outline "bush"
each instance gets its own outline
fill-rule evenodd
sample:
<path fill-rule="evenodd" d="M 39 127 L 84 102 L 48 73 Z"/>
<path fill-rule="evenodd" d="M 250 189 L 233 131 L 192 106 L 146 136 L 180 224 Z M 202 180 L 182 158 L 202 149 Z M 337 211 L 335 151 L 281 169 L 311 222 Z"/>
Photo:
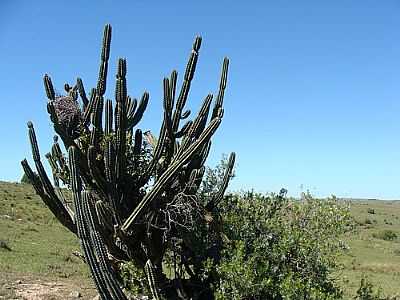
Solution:
<path fill-rule="evenodd" d="M 370 214 L 375 214 L 375 210 L 371 208 L 368 208 L 367 212 Z"/>
<path fill-rule="evenodd" d="M 375 287 L 369 280 L 366 276 L 362 276 L 361 280 L 360 285 L 356 293 L 356 296 L 352 299 L 359 300 L 395 300 L 400 298 L 397 296 L 384 296 L 381 287 Z"/>
<path fill-rule="evenodd" d="M 397 239 L 397 233 L 391 230 L 383 230 L 376 233 L 373 233 L 372 236 L 373 237 L 377 239 L 380 239 L 388 241 L 392 241 L 396 239 Z"/>
<path fill-rule="evenodd" d="M 26 184 L 31 184 L 31 183 L 27 175 L 24 173 L 21 179 L 21 183 Z"/>
<path fill-rule="evenodd" d="M 125 288 L 135 295 L 140 294 L 150 294 L 150 292 L 146 278 L 146 277 L 142 268 L 138 268 L 133 262 L 129 262 L 125 263 L 122 263 L 120 267 L 120 275 Z"/>
<path fill-rule="evenodd" d="M 371 219 L 367 218 L 366 217 L 364 224 L 368 224 L 371 225 L 373 223 Z"/>
<path fill-rule="evenodd" d="M 223 230 L 228 242 L 223 250 L 221 260 L 205 266 L 208 276 L 213 276 L 217 278 L 214 288 L 216 299 L 341 299 L 342 292 L 332 277 L 332 272 L 337 266 L 337 255 L 346 247 L 340 236 L 352 228 L 353 222 L 350 216 L 348 206 L 334 198 L 326 200 L 317 200 L 308 195 L 302 201 L 290 200 L 278 195 L 265 196 L 253 193 L 246 194 L 234 194 L 226 197 L 220 207 L 222 217 L 224 221 Z"/>

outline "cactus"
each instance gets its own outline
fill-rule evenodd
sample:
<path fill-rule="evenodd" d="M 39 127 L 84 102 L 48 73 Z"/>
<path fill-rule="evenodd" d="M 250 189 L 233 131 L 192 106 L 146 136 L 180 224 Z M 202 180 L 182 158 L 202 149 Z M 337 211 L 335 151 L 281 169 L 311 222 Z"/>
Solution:
<path fill-rule="evenodd" d="M 108 60 L 110 56 L 111 26 L 105 25 L 97 84 L 88 98 L 82 79 L 78 77 L 75 86 L 65 85 L 66 96 L 56 96 L 50 75 L 44 75 L 44 85 L 48 100 L 47 109 L 55 130 L 68 152 L 67 158 L 62 152 L 56 135 L 51 150 L 46 156 L 52 170 L 54 186 L 46 174 L 41 158 L 33 124 L 28 122 L 29 136 L 37 174 L 33 172 L 26 159 L 20 163 L 36 192 L 63 225 L 77 235 L 101 299 L 127 299 L 123 291 L 119 271 L 120 263 L 130 261 L 144 270 L 149 282 L 149 287 L 155 299 L 180 299 L 199 298 L 211 285 L 200 278 L 201 262 L 208 258 L 218 259 L 206 254 L 196 254 L 193 245 L 195 228 L 210 221 L 209 216 L 215 214 L 230 180 L 235 158 L 234 152 L 230 157 L 228 167 L 219 191 L 205 202 L 200 200 L 197 193 L 204 174 L 204 165 L 210 150 L 212 137 L 220 125 L 223 115 L 223 101 L 227 80 L 229 60 L 224 58 L 218 93 L 210 116 L 213 94 L 207 95 L 196 117 L 181 126 L 181 121 L 187 119 L 192 112 L 185 108 L 198 59 L 202 38 L 196 36 L 185 72 L 181 88 L 177 93 L 178 72 L 174 71 L 163 82 L 164 94 L 163 105 L 164 113 L 158 139 L 151 133 L 135 128 L 144 115 L 149 99 L 149 94 L 144 92 L 139 102 L 127 94 L 127 61 L 119 58 L 116 78 L 115 101 L 104 99 L 107 86 Z M 163 267 L 166 257 L 172 257 L 172 252 L 174 259 L 174 278 L 168 278 Z M 69 188 L 73 196 L 72 208 L 65 200 L 60 185 Z M 204 244 L 206 248 L 223 244 L 218 241 Z M 218 239 L 216 232 L 210 232 L 207 240 Z M 203 226 L 212 231 L 216 226 Z M 204 253 L 212 253 L 204 248 Z"/>

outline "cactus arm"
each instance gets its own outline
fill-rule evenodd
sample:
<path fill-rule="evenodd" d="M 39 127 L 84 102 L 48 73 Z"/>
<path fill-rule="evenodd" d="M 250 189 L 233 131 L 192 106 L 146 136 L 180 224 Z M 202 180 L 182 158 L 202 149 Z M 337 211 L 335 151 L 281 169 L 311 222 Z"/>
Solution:
<path fill-rule="evenodd" d="M 170 97 L 172 101 L 172 107 L 175 101 L 176 88 L 177 82 L 177 71 L 175 70 L 174 69 L 171 73 L 169 81 L 170 85 L 169 87 L 170 91 Z"/>
<path fill-rule="evenodd" d="M 34 160 L 38 174 L 38 177 L 44 190 L 47 195 L 44 200 L 45 204 L 49 206 L 54 215 L 59 219 L 61 223 L 71 231 L 75 233 L 76 229 L 72 217 L 64 205 L 58 197 L 49 179 L 41 162 L 39 149 L 33 125 L 31 122 L 28 122 L 29 136 L 31 144 L 33 160 Z"/>
<path fill-rule="evenodd" d="M 106 180 L 103 175 L 98 166 L 99 161 L 97 159 L 97 154 L 96 150 L 94 146 L 89 146 L 88 150 L 87 151 L 87 160 L 90 173 L 94 183 L 97 187 L 99 191 L 103 196 L 107 196 L 106 189 Z"/>
<path fill-rule="evenodd" d="M 159 137 L 155 148 L 153 151 L 153 157 L 146 169 L 144 174 L 141 179 L 141 185 L 146 182 L 147 182 L 149 178 L 155 167 L 159 161 L 162 155 L 162 152 L 164 148 L 166 139 L 166 128 L 164 120 L 163 122 L 160 131 Z"/>
<path fill-rule="evenodd" d="M 103 110 L 104 102 L 103 96 L 99 95 L 96 95 L 96 98 L 93 106 L 92 121 L 93 128 L 91 133 L 90 144 L 98 149 L 100 140 L 103 133 L 102 122 L 102 114 Z"/>
<path fill-rule="evenodd" d="M 210 211 L 214 209 L 223 199 L 224 194 L 231 178 L 232 178 L 232 175 L 235 162 L 235 154 L 236 153 L 232 152 L 229 158 L 227 167 L 224 176 L 223 181 L 218 191 L 213 195 L 211 201 L 206 205 L 206 209 Z"/>
<path fill-rule="evenodd" d="M 53 122 L 54 128 L 56 132 L 61 138 L 63 142 L 65 147 L 68 148 L 72 146 L 76 147 L 80 152 L 80 150 L 74 140 L 66 134 L 66 132 L 59 126 L 56 113 L 55 114 L 54 106 L 51 101 L 47 103 L 47 105 L 48 111 L 50 115 L 51 121 Z M 88 166 L 86 160 L 81 159 L 82 176 L 85 181 L 86 182 L 90 182 L 90 178 L 88 177 L 89 171 Z"/>
<path fill-rule="evenodd" d="M 107 24 L 104 29 L 102 46 L 101 59 L 98 78 L 96 92 L 97 90 L 98 95 L 103 96 L 106 90 L 106 84 L 108 68 L 108 63 L 110 51 L 111 37 L 112 29 L 110 24 Z"/>
<path fill-rule="evenodd" d="M 59 173 L 57 174 L 58 178 L 62 180 L 65 184 L 68 180 L 69 174 L 69 169 L 67 164 L 66 163 L 58 142 L 58 136 L 54 136 L 53 139 L 53 145 L 51 150 L 51 154 L 52 158 L 57 165 L 58 165 Z"/>
<path fill-rule="evenodd" d="M 128 126 L 129 129 L 129 121 L 132 120 L 133 117 L 137 107 L 138 101 L 137 103 L 137 99 L 133 99 L 129 96 L 128 95 L 127 102 L 127 108 L 126 110 Z"/>
<path fill-rule="evenodd" d="M 209 110 L 213 96 L 210 93 L 204 100 L 201 107 L 197 117 L 195 119 L 192 125 L 187 129 L 187 133 L 183 138 L 182 144 L 180 147 L 177 155 L 179 156 L 191 143 L 191 142 L 194 138 L 198 138 L 205 127 Z"/>
<path fill-rule="evenodd" d="M 170 88 L 169 79 L 168 78 L 164 78 L 164 99 L 163 103 L 164 109 L 164 120 L 167 134 L 171 141 L 174 139 L 173 134 L 172 121 L 172 117 L 173 101 L 171 97 L 171 92 Z"/>
<path fill-rule="evenodd" d="M 196 118 L 189 134 L 191 137 L 198 138 L 198 137 L 204 129 L 207 123 L 207 120 L 213 95 L 209 94 L 205 99 L 198 115 Z"/>
<path fill-rule="evenodd" d="M 23 159 L 21 162 L 24 172 L 27 176 L 29 180 L 29 181 L 33 186 L 35 190 L 38 194 L 44 194 L 43 186 L 41 184 L 40 180 L 37 175 L 33 172 L 27 160 L 28 159 Z"/>
<path fill-rule="evenodd" d="M 159 194 L 165 187 L 168 183 L 176 174 L 185 163 L 189 160 L 191 156 L 207 142 L 208 142 L 211 137 L 214 133 L 220 124 L 221 120 L 220 118 L 216 118 L 211 122 L 201 135 L 198 140 L 189 146 L 187 150 L 182 153 L 182 155 L 177 157 L 176 159 L 161 176 L 154 186 L 152 190 L 145 196 L 132 213 L 129 217 L 124 223 L 121 229 L 126 232 L 138 218 L 140 218 L 143 213 L 148 206 Z"/>
<path fill-rule="evenodd" d="M 59 182 L 57 174 L 59 173 L 59 169 L 52 156 L 51 153 L 47 153 L 45 156 L 47 160 L 48 161 L 52 171 L 54 184 L 55 186 L 59 186 Z"/>
<path fill-rule="evenodd" d="M 190 173 L 189 178 L 184 189 L 184 194 L 189 195 L 194 194 L 197 190 L 196 185 L 197 179 L 199 176 L 201 172 L 200 169 L 193 169 Z"/>
<path fill-rule="evenodd" d="M 115 183 L 116 182 L 115 177 L 115 152 L 114 143 L 111 141 L 107 141 L 106 143 L 104 155 L 105 172 L 106 180 L 106 184 L 108 197 L 107 198 L 109 202 L 113 208 L 114 212 L 114 217 L 118 206 L 117 187 Z"/>
<path fill-rule="evenodd" d="M 176 109 L 174 113 L 173 120 L 173 132 L 177 131 L 182 114 L 182 110 L 186 103 L 191 84 L 197 64 L 199 51 L 200 50 L 202 38 L 199 35 L 195 40 L 192 49 L 186 68 L 184 78 L 178 99 L 176 103 Z"/>
<path fill-rule="evenodd" d="M 160 300 L 159 287 L 157 276 L 154 265 L 152 263 L 150 259 L 146 261 L 145 268 L 144 268 L 147 278 L 150 289 L 151 292 L 154 300 Z"/>
<path fill-rule="evenodd" d="M 212 119 L 216 117 L 217 117 L 219 109 L 221 109 L 223 105 L 223 101 L 227 82 L 228 71 L 229 67 L 229 60 L 226 56 L 224 59 L 221 73 L 219 90 L 217 98 L 215 104 L 212 114 Z"/>
<path fill-rule="evenodd" d="M 135 132 L 134 145 L 133 150 L 133 154 L 134 156 L 138 156 L 140 155 L 143 141 L 143 135 L 141 130 L 139 129 L 138 128 Z"/>
<path fill-rule="evenodd" d="M 203 168 L 207 157 L 211 147 L 211 141 L 210 141 L 202 147 L 190 161 L 186 167 L 185 174 L 186 172 L 185 181 L 190 180 L 191 172 L 194 170 Z M 203 176 L 202 174 L 201 177 Z"/>
<path fill-rule="evenodd" d="M 115 99 L 116 97 L 115 120 L 115 176 L 117 185 L 123 177 L 125 168 L 126 158 L 126 107 L 125 107 L 127 99 L 126 74 L 126 59 L 119 59 L 118 66 L 117 78 L 116 87 L 116 92 Z"/>
<path fill-rule="evenodd" d="M 79 94 L 81 98 L 83 106 L 83 109 L 85 109 L 89 103 L 83 83 L 82 79 L 81 78 L 77 78 L 77 82 L 76 84 L 78 91 Z"/>
<path fill-rule="evenodd" d="M 113 129 L 113 112 L 112 101 L 109 99 L 106 100 L 105 111 L 105 135 L 108 136 L 112 133 Z"/>
<path fill-rule="evenodd" d="M 187 118 L 191 114 L 191 110 L 187 110 L 181 114 L 181 118 L 179 119 L 183 120 Z"/>
<path fill-rule="evenodd" d="M 71 185 L 76 213 L 77 232 L 80 240 L 81 247 L 84 252 L 86 261 L 88 263 L 94 282 L 102 300 L 113 299 L 104 282 L 103 276 L 97 263 L 97 259 L 95 254 L 95 250 L 90 239 L 88 238 L 90 234 L 88 226 L 83 215 L 82 198 L 82 184 L 77 167 L 79 162 L 79 155 L 77 149 L 73 147 L 68 148 L 69 160 L 69 164 L 71 172 Z"/>
<path fill-rule="evenodd" d="M 78 166 L 79 158 L 75 147 L 69 147 L 69 157 L 71 173 L 71 182 L 76 210 L 78 229 L 78 233 L 85 256 L 86 260 L 90 266 L 91 272 L 102 299 L 123 300 L 127 299 L 122 290 L 119 286 L 109 263 L 105 245 L 97 229 L 98 223 L 95 219 L 95 213 L 89 191 L 82 191 L 82 186 L 80 178 Z"/>
<path fill-rule="evenodd" d="M 44 82 L 46 94 L 49 100 L 55 100 L 55 93 L 51 79 L 48 74 L 45 74 L 44 78 Z"/>
<path fill-rule="evenodd" d="M 114 165 L 114 161 L 113 158 L 115 157 L 114 150 L 114 146 L 113 142 L 109 140 L 109 141 L 106 142 L 104 154 L 105 173 L 106 179 L 109 184 L 113 184 L 115 181 Z"/>
<path fill-rule="evenodd" d="M 84 126 L 88 126 L 91 120 L 90 120 L 94 105 L 96 97 L 96 89 L 94 88 L 92 88 L 90 98 L 88 105 L 84 108 L 83 119 L 83 124 Z"/>
<path fill-rule="evenodd" d="M 175 140 L 176 139 L 177 139 L 181 138 L 187 134 L 193 123 L 193 121 L 188 121 L 188 123 L 187 121 L 183 127 L 182 127 L 180 131 L 174 133 Z"/>
<path fill-rule="evenodd" d="M 47 206 L 51 206 L 51 201 L 47 194 L 44 191 L 43 186 L 40 181 L 39 177 L 33 172 L 29 164 L 25 158 L 24 160 L 20 161 L 24 171 L 24 172 L 27 176 L 30 182 L 38 195 L 40 196 Z"/>
<path fill-rule="evenodd" d="M 143 116 L 144 112 L 146 109 L 148 104 L 149 98 L 149 94 L 146 92 L 145 92 L 142 97 L 136 110 L 131 109 L 132 113 L 129 113 L 128 117 L 127 126 L 127 130 L 129 130 L 131 129 L 139 123 Z M 133 112 L 134 110 L 134 114 Z"/>
<path fill-rule="evenodd" d="M 98 230 L 99 225 L 96 216 L 93 205 L 93 200 L 90 196 L 90 192 L 86 191 L 82 191 L 82 207 L 84 215 L 86 219 L 87 224 L 90 231 L 90 239 L 95 249 L 98 260 L 100 264 L 100 269 L 108 289 L 116 300 L 122 300 L 127 299 L 119 285 L 116 279 L 113 271 L 110 265 L 108 258 L 108 254 L 106 249 L 105 244 Z"/>

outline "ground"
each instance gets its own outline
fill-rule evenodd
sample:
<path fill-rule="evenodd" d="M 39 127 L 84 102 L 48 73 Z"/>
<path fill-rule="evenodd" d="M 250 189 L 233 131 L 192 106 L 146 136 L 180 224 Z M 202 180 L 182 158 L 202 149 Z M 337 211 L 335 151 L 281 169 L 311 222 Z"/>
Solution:
<path fill-rule="evenodd" d="M 62 226 L 51 214 L 29 185 L 21 184 L 0 182 L 0 299 L 73 299 L 73 293 L 80 293 L 80 299 L 92 299 L 96 294 L 86 266 L 74 253 L 80 250 L 77 238 Z M 400 295 L 400 287 L 398 283 L 400 279 L 400 201 L 370 201 L 351 200 L 351 212 L 358 224 L 356 232 L 345 238 L 350 248 L 340 258 L 343 268 L 334 274 L 345 293 L 345 299 L 351 299 L 359 286 L 362 276 L 367 276 L 374 285 L 382 288 L 384 294 L 393 296 Z M 383 240 L 385 230 L 389 230 L 399 236 L 391 240 Z"/>
<path fill-rule="evenodd" d="M 82 299 L 92 299 L 96 294 L 87 269 L 81 259 L 72 253 L 80 250 L 77 238 L 61 225 L 51 214 L 29 185 L 23 184 L 0 183 L 0 299 L 69 299 L 72 292 L 79 292 Z"/>
<path fill-rule="evenodd" d="M 96 291 L 88 281 L 83 283 L 79 280 L 73 280 L 64 278 L 50 277 L 45 277 L 38 275 L 19 274 L 13 273 L 8 273 L 0 278 L 0 299 L 14 299 L 39 300 L 84 299 L 93 299 L 96 295 Z"/>

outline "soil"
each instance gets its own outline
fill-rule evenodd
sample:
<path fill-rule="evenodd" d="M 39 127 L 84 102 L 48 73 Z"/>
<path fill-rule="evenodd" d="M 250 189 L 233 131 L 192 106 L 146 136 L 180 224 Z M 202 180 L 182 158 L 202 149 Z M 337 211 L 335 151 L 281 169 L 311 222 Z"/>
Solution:
<path fill-rule="evenodd" d="M 43 278 L 37 278 L 33 276 L 26 275 L 6 274 L 0 274 L 0 299 L 12 299 L 35 300 L 46 300 L 77 299 L 93 299 L 97 293 L 93 286 L 83 286 L 79 281 L 59 278 L 55 279 Z"/>

